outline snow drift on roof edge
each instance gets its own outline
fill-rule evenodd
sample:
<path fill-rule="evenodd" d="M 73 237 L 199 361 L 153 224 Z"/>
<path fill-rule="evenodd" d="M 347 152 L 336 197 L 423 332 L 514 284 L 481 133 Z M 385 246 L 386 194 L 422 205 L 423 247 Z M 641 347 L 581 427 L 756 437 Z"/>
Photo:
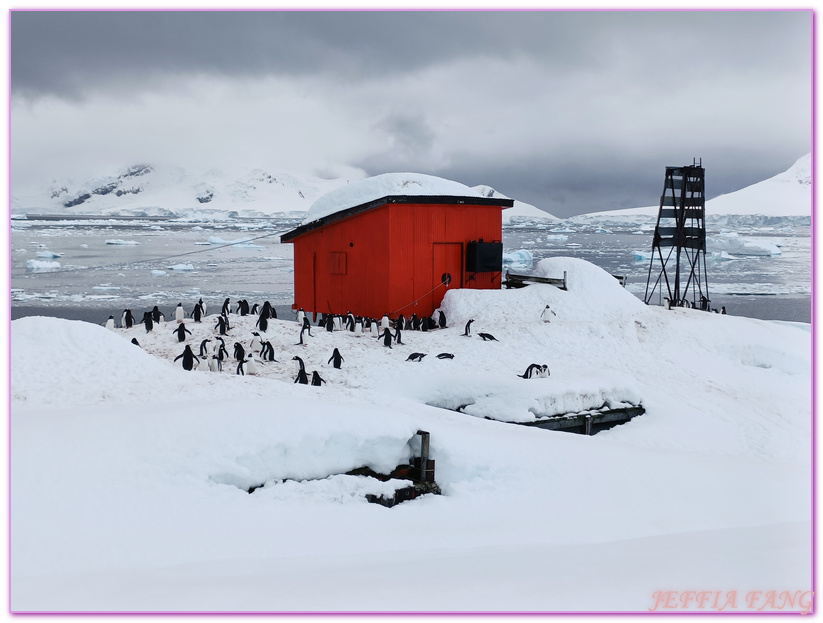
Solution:
<path fill-rule="evenodd" d="M 482 197 L 476 190 L 457 182 L 425 174 L 408 173 L 387 173 L 364 179 L 331 191 L 318 198 L 309 209 L 303 224 L 307 224 L 343 210 L 391 195 L 442 196 Z"/>

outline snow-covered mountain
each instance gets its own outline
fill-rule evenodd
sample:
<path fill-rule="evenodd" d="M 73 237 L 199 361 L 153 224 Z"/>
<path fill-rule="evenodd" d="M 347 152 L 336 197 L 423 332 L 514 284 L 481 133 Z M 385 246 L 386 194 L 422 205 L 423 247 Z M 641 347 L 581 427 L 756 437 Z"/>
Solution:
<path fill-rule="evenodd" d="M 765 180 L 731 193 L 721 195 L 706 201 L 706 216 L 707 220 L 721 223 L 725 221 L 733 220 L 739 223 L 743 217 L 760 224 L 768 224 L 782 220 L 810 219 L 812 203 L 812 163 L 811 154 L 807 154 L 796 161 L 788 170 Z M 658 205 L 643 207 L 586 214 L 574 219 L 628 219 L 632 217 L 656 217 L 659 209 Z"/>
<path fill-rule="evenodd" d="M 506 224 L 537 220 L 560 221 L 559 218 L 530 204 L 514 199 L 514 207 L 503 210 L 503 223 Z M 489 198 L 495 197 L 509 199 L 513 199 L 505 195 L 486 185 L 480 185 L 472 188 L 483 196 Z"/>
<path fill-rule="evenodd" d="M 275 213 L 305 212 L 318 197 L 333 189 L 347 184 L 349 180 L 343 178 L 331 179 L 254 169 L 231 173 L 215 169 L 201 172 L 191 172 L 179 167 L 167 167 L 141 164 L 132 166 L 116 174 L 100 176 L 84 180 L 54 181 L 46 187 L 25 193 L 12 192 L 12 214 L 69 214 L 123 216 L 175 216 L 202 213 L 234 212 L 242 216 L 263 216 Z"/>

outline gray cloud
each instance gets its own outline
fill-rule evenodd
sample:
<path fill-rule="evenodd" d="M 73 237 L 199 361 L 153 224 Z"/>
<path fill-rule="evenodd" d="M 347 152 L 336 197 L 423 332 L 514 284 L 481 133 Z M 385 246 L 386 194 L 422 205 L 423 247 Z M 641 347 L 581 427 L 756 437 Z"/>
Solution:
<path fill-rule="evenodd" d="M 472 184 L 485 184 L 559 215 L 656 203 L 663 166 L 704 158 L 711 195 L 731 191 L 780 172 L 811 148 L 811 11 L 346 11 L 11 11 L 12 183 L 62 171 L 168 158 L 184 167 L 193 162 L 297 167 L 308 173 L 360 167 L 372 175 L 393 170 L 416 170 Z"/>

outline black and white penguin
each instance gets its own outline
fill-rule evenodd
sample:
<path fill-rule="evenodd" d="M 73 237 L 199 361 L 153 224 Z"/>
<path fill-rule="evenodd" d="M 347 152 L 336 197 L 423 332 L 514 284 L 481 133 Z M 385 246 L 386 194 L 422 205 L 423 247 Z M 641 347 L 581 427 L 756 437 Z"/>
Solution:
<path fill-rule="evenodd" d="M 334 328 L 334 319 L 332 314 L 330 314 L 325 317 L 325 327 L 327 332 L 333 332 Z"/>
<path fill-rule="evenodd" d="M 132 338 L 131 343 L 137 346 L 142 348 L 139 343 L 137 339 L 136 338 Z"/>
<path fill-rule="evenodd" d="M 197 371 L 209 371 L 210 369 L 210 364 L 208 359 L 206 358 L 200 358 L 199 362 L 196 368 Z"/>
<path fill-rule="evenodd" d="M 186 328 L 184 323 L 180 323 L 172 332 L 177 334 L 178 342 L 184 342 L 186 338 L 186 332 L 191 336 L 191 332 Z"/>
<path fill-rule="evenodd" d="M 235 341 L 234 348 L 234 356 L 236 360 L 240 361 L 244 361 L 246 353 L 244 348 L 241 343 Z"/>
<path fill-rule="evenodd" d="M 420 320 L 420 330 L 427 333 L 430 327 L 429 323 L 430 319 L 427 317 L 422 317 Z"/>
<path fill-rule="evenodd" d="M 721 309 L 720 314 L 725 315 L 726 315 L 726 310 L 725 306 L 722 306 Z"/>
<path fill-rule="evenodd" d="M 174 359 L 174 363 L 179 359 L 183 358 L 182 365 L 185 370 L 191 371 L 194 366 L 194 360 L 197 360 L 199 364 L 199 360 L 193 353 L 190 346 L 186 345 L 183 353 Z"/>
<path fill-rule="evenodd" d="M 307 374 L 305 370 L 301 368 L 298 372 L 297 376 L 295 380 L 295 383 L 304 384 L 308 385 L 308 379 Z"/>
<path fill-rule="evenodd" d="M 181 303 L 178 303 L 178 305 L 175 309 L 174 313 L 176 322 L 181 324 L 184 320 L 186 315 Z"/>
<path fill-rule="evenodd" d="M 362 318 L 358 316 L 355 319 L 354 329 L 354 333 L 355 337 L 362 337 L 363 333 L 363 322 Z"/>
<path fill-rule="evenodd" d="M 260 352 L 262 345 L 262 341 L 258 332 L 252 332 L 253 337 L 250 344 L 250 350 Z"/>
<path fill-rule="evenodd" d="M 153 321 L 151 312 L 146 311 L 144 314 L 143 318 L 141 322 L 145 325 L 146 333 L 151 332 L 153 328 Z"/>
<path fill-rule="evenodd" d="M 552 310 L 551 310 L 549 305 L 547 304 L 541 314 L 541 317 L 544 322 L 550 322 L 550 316 L 554 315 L 556 317 L 556 313 Z"/>
<path fill-rule="evenodd" d="M 255 326 L 259 328 L 261 332 L 266 332 L 268 327 L 268 319 L 265 313 L 261 312 L 255 324 Z"/>
<path fill-rule="evenodd" d="M 270 318 L 275 319 L 277 319 L 277 315 L 276 308 L 273 306 L 269 305 L 270 317 Z"/>
<path fill-rule="evenodd" d="M 261 355 L 261 359 L 264 361 L 269 361 L 276 362 L 276 359 L 274 357 L 274 351 L 273 347 L 269 341 L 262 342 Z"/>
<path fill-rule="evenodd" d="M 330 359 L 329 359 L 327 363 L 333 362 L 333 367 L 337 369 L 341 369 L 341 364 L 344 360 L 338 349 L 339 348 L 335 348 Z"/>
<path fill-rule="evenodd" d="M 539 378 L 548 378 L 550 375 L 550 371 L 547 365 L 543 364 L 537 372 L 536 376 Z"/>
<path fill-rule="evenodd" d="M 230 298 L 226 298 L 222 306 L 221 313 L 221 315 L 227 316 L 230 312 Z"/>
<path fill-rule="evenodd" d="M 113 331 L 115 328 L 115 322 L 113 316 L 114 315 L 110 315 L 108 319 L 105 322 L 105 328 Z"/>
<path fill-rule="evenodd" d="M 464 332 L 462 335 L 467 337 L 471 337 L 471 325 L 474 321 L 474 319 L 471 319 L 466 323 L 465 327 Z"/>
<path fill-rule="evenodd" d="M 541 367 L 539 364 L 534 363 L 530 364 L 522 375 L 516 375 L 525 379 L 529 379 L 539 371 Z"/>
<path fill-rule="evenodd" d="M 376 320 L 377 319 L 370 319 L 370 332 L 373 337 L 379 337 L 380 333 L 379 330 L 379 326 Z"/>
<path fill-rule="evenodd" d="M 260 311 L 258 303 L 255 303 L 252 307 L 250 311 L 251 316 L 252 315 L 258 315 Z"/>
<path fill-rule="evenodd" d="M 216 355 L 219 361 L 229 360 L 229 354 L 222 342 L 219 347 Z"/>
<path fill-rule="evenodd" d="M 211 340 L 208 338 L 201 341 L 199 352 L 200 357 L 203 357 L 207 355 L 207 348 L 206 346 Z"/>
<path fill-rule="evenodd" d="M 346 318 L 346 326 L 348 331 L 354 332 L 355 326 L 355 318 L 352 312 L 348 311 Z"/>
<path fill-rule="evenodd" d="M 303 321 L 305 317 L 305 312 L 304 310 L 301 306 L 297 312 L 296 322 L 297 320 L 298 325 L 303 325 Z"/>
<path fill-rule="evenodd" d="M 411 354 L 407 357 L 406 361 L 410 361 L 417 362 L 421 361 L 424 356 L 425 358 L 426 354 L 424 353 L 420 353 L 416 352 Z"/>
<path fill-rule="evenodd" d="M 400 314 L 396 320 L 395 321 L 395 327 L 400 329 L 401 330 L 405 330 L 407 324 L 405 318 L 403 314 Z"/>
<path fill-rule="evenodd" d="M 334 331 L 342 331 L 343 328 L 342 323 L 342 317 L 339 315 L 334 315 L 333 320 Z"/>
<path fill-rule="evenodd" d="M 395 342 L 399 345 L 404 345 L 404 344 L 401 339 L 401 331 L 399 327 L 397 327 L 395 333 L 394 338 Z"/>
<path fill-rule="evenodd" d="M 266 319 L 273 317 L 271 315 L 272 311 L 272 307 L 269 301 L 265 301 L 263 305 L 260 310 L 260 315 L 265 315 Z"/>
<path fill-rule="evenodd" d="M 151 315 L 152 313 L 152 318 L 154 323 L 159 325 L 164 320 L 164 316 L 160 311 L 157 305 L 155 305 L 152 310 Z"/>
<path fill-rule="evenodd" d="M 205 302 L 204 302 L 201 297 L 198 302 L 198 304 L 201 310 L 203 316 L 206 316 L 207 312 L 207 306 Z"/>
<path fill-rule="evenodd" d="M 478 336 L 484 341 L 498 341 L 494 336 L 488 333 L 478 333 Z"/>
<path fill-rule="evenodd" d="M 303 336 L 306 329 L 306 328 L 307 327 L 303 326 L 300 331 L 299 337 L 299 341 L 296 345 L 307 346 L 307 345 L 304 341 Z"/>
<path fill-rule="evenodd" d="M 201 305 L 199 303 L 194 306 L 192 313 L 192 318 L 194 322 L 199 323 L 201 322 L 203 314 Z"/>
<path fill-rule="evenodd" d="M 454 355 L 450 353 L 444 353 L 441 353 L 436 356 L 439 359 L 453 359 Z"/>
<path fill-rule="evenodd" d="M 300 371 L 301 370 L 305 370 L 305 366 L 303 360 L 299 356 L 295 356 L 291 360 L 296 360 L 298 363 Z"/>
<path fill-rule="evenodd" d="M 130 309 L 125 309 L 122 315 L 121 320 L 121 328 L 132 328 L 134 324 L 134 319 L 132 313 Z"/>
<path fill-rule="evenodd" d="M 448 327 L 447 326 L 446 321 L 446 317 L 444 312 L 439 310 L 438 313 L 438 320 L 439 328 L 443 329 Z"/>
<path fill-rule="evenodd" d="M 311 324 L 309 318 L 304 315 L 302 322 L 302 327 L 307 331 L 309 336 L 313 337 L 311 333 Z"/>
<path fill-rule="evenodd" d="M 226 335 L 228 330 L 227 325 L 226 318 L 223 314 L 217 317 L 217 322 L 214 328 L 219 331 L 220 335 Z"/>
<path fill-rule="evenodd" d="M 236 374 L 239 375 L 245 375 L 244 366 L 247 362 L 244 360 L 239 360 L 237 364 L 236 370 Z"/>
<path fill-rule="evenodd" d="M 254 358 L 253 353 L 248 353 L 246 363 L 246 373 L 250 375 L 257 375 L 258 371 L 258 366 L 257 362 Z"/>
<path fill-rule="evenodd" d="M 390 330 L 387 328 L 384 330 L 382 335 L 384 347 L 392 348 L 391 344 L 393 338 Z"/>
<path fill-rule="evenodd" d="M 384 314 L 380 322 L 380 327 L 381 331 L 389 328 L 391 323 L 390 322 L 390 318 L 389 320 L 388 314 Z"/>
<path fill-rule="evenodd" d="M 415 330 L 415 331 L 420 329 L 420 321 L 416 313 L 417 312 L 413 313 L 408 324 L 411 329 L 411 330 Z"/>
<path fill-rule="evenodd" d="M 213 372 L 217 372 L 222 371 L 222 361 L 216 356 L 218 355 L 213 355 L 209 362 L 209 370 Z"/>
<path fill-rule="evenodd" d="M 313 371 L 312 375 L 311 384 L 313 386 L 320 386 L 321 384 L 327 382 L 323 379 L 322 378 L 317 371 Z"/>

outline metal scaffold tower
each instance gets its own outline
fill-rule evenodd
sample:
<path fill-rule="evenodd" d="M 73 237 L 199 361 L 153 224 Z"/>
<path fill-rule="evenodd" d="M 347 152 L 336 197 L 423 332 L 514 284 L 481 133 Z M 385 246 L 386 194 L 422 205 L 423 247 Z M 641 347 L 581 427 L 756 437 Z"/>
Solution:
<path fill-rule="evenodd" d="M 666 167 L 664 187 L 654 234 L 650 264 L 644 301 L 648 305 L 655 294 L 667 300 L 666 306 L 688 306 L 709 310 L 709 298 L 706 265 L 705 199 L 704 190 L 705 171 L 701 162 L 695 160 L 691 166 L 675 167 Z M 653 282 L 652 278 L 656 264 L 659 268 Z"/>

